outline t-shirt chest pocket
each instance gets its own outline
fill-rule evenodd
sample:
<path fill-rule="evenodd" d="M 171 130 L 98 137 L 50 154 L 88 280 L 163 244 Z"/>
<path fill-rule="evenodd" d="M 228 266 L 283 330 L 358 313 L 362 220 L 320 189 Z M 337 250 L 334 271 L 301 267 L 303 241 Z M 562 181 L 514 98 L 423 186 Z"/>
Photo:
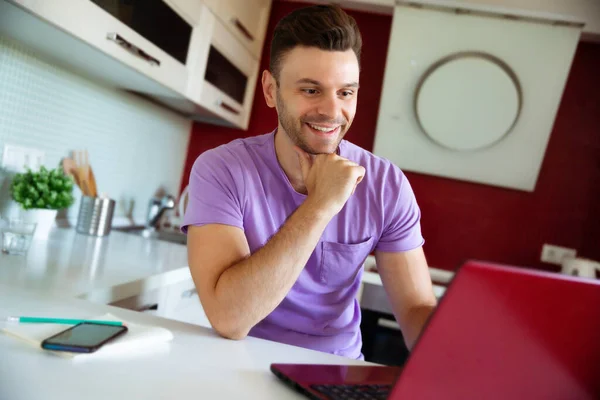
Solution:
<path fill-rule="evenodd" d="M 321 242 L 321 250 L 320 281 L 329 286 L 337 288 L 348 287 L 351 285 L 359 272 L 366 258 L 371 252 L 373 248 L 374 237 L 370 237 L 369 239 L 360 243 L 352 244 L 347 244 L 325 241 Z"/>

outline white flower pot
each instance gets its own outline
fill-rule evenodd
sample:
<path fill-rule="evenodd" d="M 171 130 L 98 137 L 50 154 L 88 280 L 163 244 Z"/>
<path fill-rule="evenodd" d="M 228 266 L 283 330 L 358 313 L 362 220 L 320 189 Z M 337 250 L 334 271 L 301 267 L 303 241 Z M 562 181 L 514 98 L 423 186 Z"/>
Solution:
<path fill-rule="evenodd" d="M 29 210 L 23 210 L 21 214 L 22 219 L 27 222 L 37 224 L 34 235 L 34 239 L 47 240 L 50 232 L 54 226 L 58 210 L 38 209 L 31 209 Z"/>

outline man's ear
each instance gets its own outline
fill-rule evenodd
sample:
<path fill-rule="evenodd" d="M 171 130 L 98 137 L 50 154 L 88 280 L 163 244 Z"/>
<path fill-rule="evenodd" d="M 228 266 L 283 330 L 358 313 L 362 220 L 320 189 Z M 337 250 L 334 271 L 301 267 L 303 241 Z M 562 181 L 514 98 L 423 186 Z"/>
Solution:
<path fill-rule="evenodd" d="M 271 108 L 275 108 L 276 104 L 276 95 L 277 83 L 273 75 L 268 70 L 264 70 L 262 76 L 262 84 L 263 92 L 267 106 Z"/>

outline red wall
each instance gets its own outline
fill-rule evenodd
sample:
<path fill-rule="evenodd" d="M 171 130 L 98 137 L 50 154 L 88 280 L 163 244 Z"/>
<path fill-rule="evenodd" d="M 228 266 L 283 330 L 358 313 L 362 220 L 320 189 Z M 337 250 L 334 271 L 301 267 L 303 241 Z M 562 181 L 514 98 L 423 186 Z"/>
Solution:
<path fill-rule="evenodd" d="M 600 44 L 580 43 L 547 150 L 535 191 L 530 193 L 436 177 L 405 171 L 413 187 L 422 211 L 422 228 L 426 241 L 425 250 L 430 266 L 453 270 L 468 257 L 553 270 L 553 266 L 540 263 L 539 258 L 543 242 L 577 248 L 580 255 L 600 260 Z M 392 17 L 349 11 L 359 24 L 364 41 L 360 96 L 356 118 L 346 139 L 368 150 L 372 150 Z M 188 182 L 190 169 L 196 157 L 204 151 L 237 138 L 263 134 L 277 127 L 276 113 L 265 105 L 259 78 L 248 131 L 214 126 L 200 123 L 194 123 L 184 174 L 184 185 Z M 287 2 L 274 2 L 262 59 L 261 71 L 268 67 L 269 41 L 275 24 L 280 18 L 301 5 Z"/>

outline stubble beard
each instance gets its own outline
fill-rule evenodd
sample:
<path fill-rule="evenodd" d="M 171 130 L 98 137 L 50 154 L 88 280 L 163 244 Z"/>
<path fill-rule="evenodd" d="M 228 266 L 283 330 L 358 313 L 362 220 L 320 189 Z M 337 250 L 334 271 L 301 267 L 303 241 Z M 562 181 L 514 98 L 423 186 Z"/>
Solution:
<path fill-rule="evenodd" d="M 324 152 L 318 151 L 310 146 L 302 136 L 301 130 L 304 123 L 306 122 L 317 123 L 330 122 L 330 120 L 322 118 L 316 117 L 311 118 L 310 121 L 306 121 L 302 118 L 297 122 L 289 113 L 279 93 L 276 97 L 277 109 L 279 122 L 282 127 L 292 142 L 306 153 L 311 155 L 326 154 L 330 154 L 336 152 L 339 145 L 345 134 L 348 127 L 347 121 L 341 122 L 340 130 L 333 151 Z"/>

